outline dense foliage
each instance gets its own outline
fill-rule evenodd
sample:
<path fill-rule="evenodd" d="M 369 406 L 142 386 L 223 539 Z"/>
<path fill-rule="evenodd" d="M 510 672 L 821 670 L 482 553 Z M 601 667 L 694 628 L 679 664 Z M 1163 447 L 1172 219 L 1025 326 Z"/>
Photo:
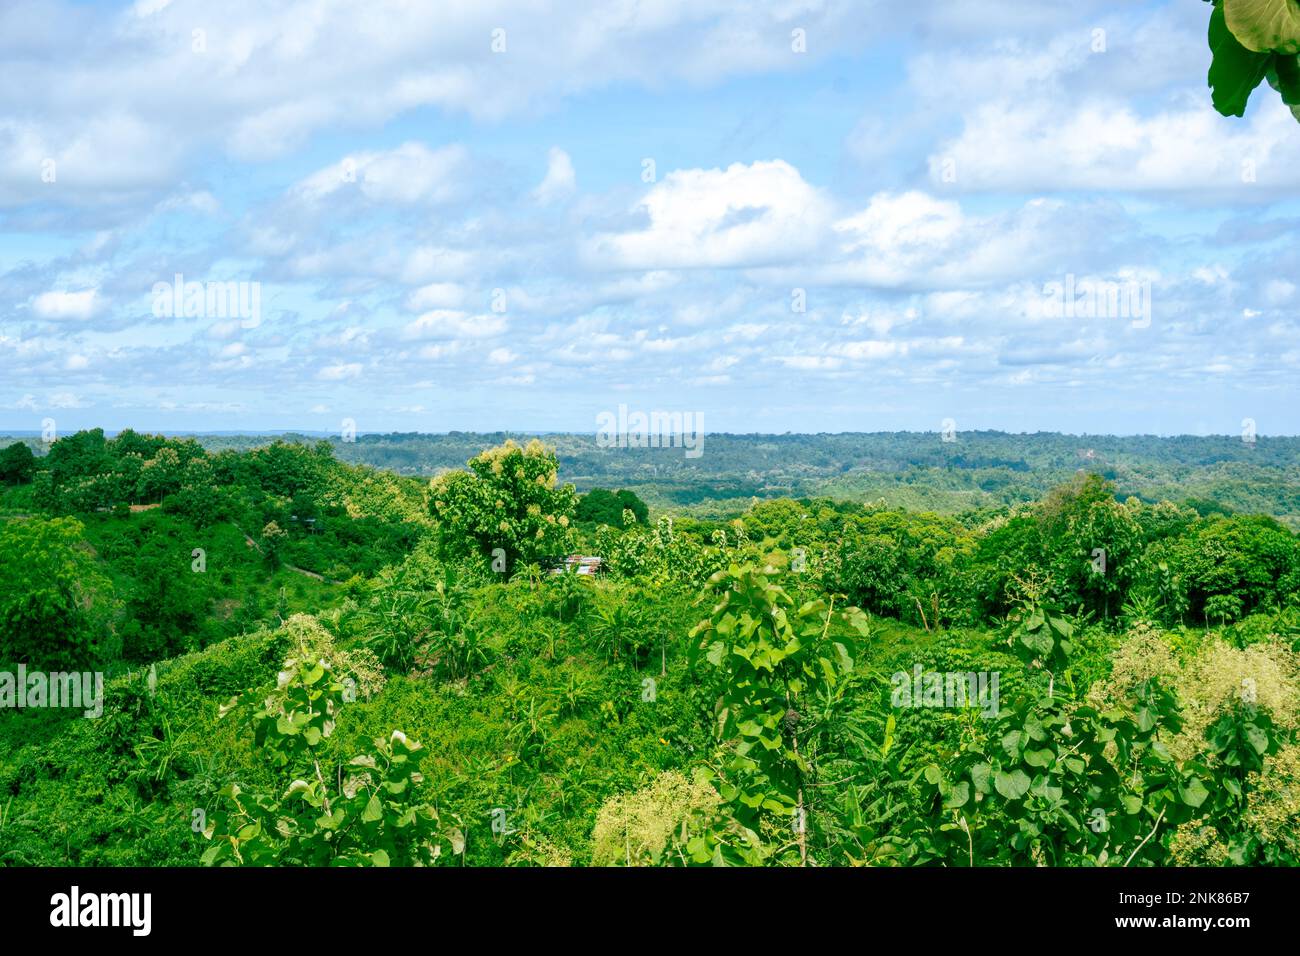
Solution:
<path fill-rule="evenodd" d="M 1225 116 L 1243 116 L 1249 96 L 1265 79 L 1300 121 L 1300 4 L 1295 0 L 1214 0 L 1207 37 L 1213 58 L 1208 77 L 1214 107 Z"/>
<path fill-rule="evenodd" d="M 556 434 L 543 437 L 559 458 L 559 480 L 581 491 L 615 488 L 633 491 L 653 509 L 710 518 L 736 517 L 757 499 L 822 497 L 959 516 L 982 510 L 1012 507 L 1037 500 L 1084 469 L 1114 481 L 1121 498 L 1135 497 L 1150 504 L 1165 500 L 1192 504 L 1202 511 L 1257 513 L 1276 517 L 1294 530 L 1300 529 L 1300 493 L 1295 476 L 1300 438 L 1263 435 L 1161 436 L 1115 436 L 959 431 L 945 442 L 938 433 L 708 434 L 705 454 L 688 459 L 680 448 L 602 449 L 593 434 Z M 403 475 L 428 477 L 463 468 L 466 460 L 511 438 L 526 444 L 530 436 L 455 432 L 444 434 L 363 434 L 350 441 L 284 434 L 275 441 L 313 446 L 327 440 L 337 458 Z M 268 445 L 266 436 L 198 436 L 209 452 L 243 451 Z"/>
<path fill-rule="evenodd" d="M 161 437 L 91 431 L 59 439 L 0 495 L 0 862 L 12 865 L 1155 865 L 1296 864 L 1300 858 L 1300 538 L 1276 518 L 1236 511 L 1204 492 L 1160 501 L 1125 493 L 1106 467 L 1070 473 L 1041 495 L 946 513 L 824 496 L 766 498 L 719 517 L 650 509 L 628 492 L 577 493 L 557 480 L 564 460 L 541 442 L 473 451 L 429 485 L 334 459 L 330 445 L 275 442 L 239 451 Z M 24 667 L 104 672 L 103 713 L 8 704 L 3 671 Z M 573 550 L 603 558 L 599 576 L 557 572 Z M 1054 454 L 1051 435 L 1028 458 Z"/>

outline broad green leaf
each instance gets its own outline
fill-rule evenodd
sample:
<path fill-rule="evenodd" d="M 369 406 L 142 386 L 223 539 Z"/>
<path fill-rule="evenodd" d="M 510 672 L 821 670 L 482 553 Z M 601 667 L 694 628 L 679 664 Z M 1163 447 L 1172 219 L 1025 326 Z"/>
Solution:
<path fill-rule="evenodd" d="M 1261 727 L 1251 724 L 1246 727 L 1245 732 L 1245 736 L 1247 741 L 1256 752 L 1261 755 L 1265 754 L 1268 749 L 1269 741 L 1267 734 Z"/>
<path fill-rule="evenodd" d="M 1300 106 L 1300 56 L 1284 54 L 1273 54 L 1267 76 L 1269 84 L 1279 93 L 1284 103 L 1293 108 Z"/>
<path fill-rule="evenodd" d="M 1022 633 L 1019 638 L 1021 644 L 1031 651 L 1038 658 L 1045 659 L 1050 656 L 1054 647 L 1054 641 L 1050 632 L 1043 627 L 1033 631 Z"/>
<path fill-rule="evenodd" d="M 1201 807 L 1209 793 L 1199 778 L 1192 776 L 1185 786 L 1179 788 L 1179 795 L 1183 802 L 1194 808 Z"/>
<path fill-rule="evenodd" d="M 1001 745 L 1005 753 L 1014 759 L 1019 756 L 1020 748 L 1024 742 L 1024 736 L 1021 731 L 1013 730 L 1002 736 Z"/>
<path fill-rule="evenodd" d="M 1017 769 L 1009 773 L 1000 771 L 994 775 L 994 786 L 998 793 L 1008 800 L 1020 800 L 1028 790 L 1030 785 L 1030 779 L 1023 770 Z"/>
<path fill-rule="evenodd" d="M 1054 752 L 1046 747 L 1041 749 L 1027 749 L 1024 754 L 1023 758 L 1026 764 L 1033 767 L 1048 767 L 1054 762 L 1055 756 Z"/>
<path fill-rule="evenodd" d="M 1222 0 L 1221 5 L 1228 28 L 1238 41 L 1249 50 L 1264 52 L 1300 53 L 1300 4 L 1295 0 Z"/>
<path fill-rule="evenodd" d="M 1208 38 L 1213 57 L 1208 75 L 1208 83 L 1211 89 L 1214 108 L 1224 116 L 1243 116 L 1250 95 L 1268 73 L 1270 54 L 1253 52 L 1242 45 L 1227 27 L 1222 7 L 1216 5 L 1211 15 Z"/>
<path fill-rule="evenodd" d="M 1149 708 L 1144 706 L 1139 708 L 1136 715 L 1138 728 L 1144 733 L 1149 732 L 1157 726 L 1157 719 L 1156 714 Z"/>

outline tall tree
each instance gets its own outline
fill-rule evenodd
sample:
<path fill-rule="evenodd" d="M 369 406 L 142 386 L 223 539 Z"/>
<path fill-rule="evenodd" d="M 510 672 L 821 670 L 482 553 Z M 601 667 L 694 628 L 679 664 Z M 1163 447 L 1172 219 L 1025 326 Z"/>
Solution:
<path fill-rule="evenodd" d="M 576 494 L 572 485 L 557 486 L 558 462 L 555 452 L 534 439 L 523 449 L 511 440 L 468 460 L 469 471 L 448 472 L 430 482 L 430 508 L 439 525 L 439 539 L 444 555 L 475 553 L 490 557 L 497 548 L 505 552 L 508 564 L 544 562 L 563 556 L 572 544 L 569 526 L 576 511 Z"/>

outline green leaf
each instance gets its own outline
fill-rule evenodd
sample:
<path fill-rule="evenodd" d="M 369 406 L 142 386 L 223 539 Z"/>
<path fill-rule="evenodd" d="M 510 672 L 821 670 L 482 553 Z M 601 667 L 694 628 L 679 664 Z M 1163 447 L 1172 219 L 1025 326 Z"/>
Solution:
<path fill-rule="evenodd" d="M 1209 793 L 1199 778 L 1192 776 L 1185 786 L 1179 788 L 1179 796 L 1185 804 L 1194 808 L 1201 807 Z"/>
<path fill-rule="evenodd" d="M 1269 84 L 1277 91 L 1286 105 L 1293 107 L 1300 106 L 1300 55 L 1274 54 L 1271 59 L 1267 76 Z"/>
<path fill-rule="evenodd" d="M 1020 634 L 1019 639 L 1022 645 L 1028 649 L 1038 658 L 1045 659 L 1050 656 L 1054 647 L 1054 641 L 1050 632 L 1044 628 Z"/>
<path fill-rule="evenodd" d="M 1254 52 L 1242 45 L 1228 28 L 1222 6 L 1216 4 L 1210 19 L 1208 40 L 1213 56 L 1208 75 L 1208 84 L 1211 88 L 1214 107 L 1221 115 L 1243 117 L 1249 96 L 1263 80 L 1269 68 L 1270 56 L 1266 53 Z"/>
<path fill-rule="evenodd" d="M 362 821 L 368 823 L 377 821 L 382 818 L 382 806 L 377 795 L 372 794 L 362 814 Z"/>
<path fill-rule="evenodd" d="M 1073 633 L 1073 625 L 1063 618 L 1057 617 L 1051 617 L 1050 622 L 1053 629 L 1064 638 L 1069 638 Z"/>
<path fill-rule="evenodd" d="M 299 727 L 290 715 L 282 715 L 277 718 L 276 724 L 277 730 L 280 734 L 288 736 L 296 735 L 299 731 Z"/>
<path fill-rule="evenodd" d="M 1269 739 L 1267 734 L 1264 729 L 1254 724 L 1250 724 L 1245 729 L 1245 736 L 1246 740 L 1249 744 L 1258 754 L 1263 755 L 1267 752 L 1269 745 Z"/>
<path fill-rule="evenodd" d="M 1157 719 L 1156 715 L 1151 708 L 1143 706 L 1139 708 L 1136 715 L 1138 728 L 1144 733 L 1149 732 L 1157 726 Z"/>
<path fill-rule="evenodd" d="M 1019 749 L 1024 742 L 1022 732 L 1017 730 L 1013 730 L 1002 736 L 1001 745 L 1005 753 L 1010 757 L 1014 759 L 1019 756 Z"/>
<path fill-rule="evenodd" d="M 958 783 L 948 790 L 945 796 L 944 805 L 945 809 L 957 809 L 965 805 L 970 800 L 970 783 L 963 781 Z"/>
<path fill-rule="evenodd" d="M 1035 795 L 1049 801 L 1055 802 L 1061 800 L 1063 793 L 1063 788 L 1050 784 L 1050 778 L 1046 776 L 1038 776 L 1034 781 L 1031 787 L 1031 792 Z"/>
<path fill-rule="evenodd" d="M 1046 748 L 1040 749 L 1027 749 L 1024 754 L 1024 762 L 1030 766 L 1035 767 L 1048 767 L 1054 762 L 1055 756 L 1054 752 L 1050 749 Z"/>
<path fill-rule="evenodd" d="M 1300 4 L 1295 0 L 1222 0 L 1216 11 L 1221 7 L 1229 30 L 1246 49 L 1258 52 L 1300 53 Z"/>
<path fill-rule="evenodd" d="M 994 786 L 998 793 L 1008 800 L 1020 800 L 1028 790 L 1030 785 L 1030 779 L 1024 771 L 1017 769 L 1009 773 L 1000 771 L 994 775 Z"/>

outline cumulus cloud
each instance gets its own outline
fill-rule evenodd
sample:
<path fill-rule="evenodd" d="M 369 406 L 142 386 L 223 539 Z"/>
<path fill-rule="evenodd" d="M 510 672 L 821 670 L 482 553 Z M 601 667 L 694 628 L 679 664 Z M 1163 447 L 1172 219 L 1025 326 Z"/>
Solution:
<path fill-rule="evenodd" d="M 491 122 L 546 108 L 563 96 L 625 82 L 656 87 L 668 81 L 703 83 L 766 70 L 788 71 L 873 37 L 873 29 L 848 0 L 793 6 L 780 0 L 736 6 L 725 0 L 671 0 L 647 6 L 585 2 L 500 9 L 471 0 L 417 6 L 397 0 L 341 0 L 326 4 L 301 0 L 276 8 L 250 0 L 232 0 L 215 7 L 192 0 L 140 3 L 119 11 L 29 0 L 5 5 L 0 35 L 23 37 L 25 56 L 8 58 L 0 108 L 35 118 L 0 128 L 0 201 L 30 201 L 40 195 L 39 162 L 50 156 L 66 164 L 69 185 L 89 200 L 93 189 L 156 186 L 179 177 L 184 160 L 214 148 L 240 160 L 261 161 L 293 152 L 324 129 L 372 129 L 415 109 L 432 108 Z M 802 59 L 791 55 L 790 32 L 796 26 L 816 39 Z M 52 30 L 54 24 L 77 24 L 77 29 Z"/>
<path fill-rule="evenodd" d="M 42 293 L 34 298 L 31 305 L 32 312 L 40 318 L 54 320 L 88 320 L 97 314 L 104 305 L 97 288 L 73 292 L 67 291 L 51 291 Z"/>
<path fill-rule="evenodd" d="M 788 163 L 779 159 L 748 164 L 735 163 L 725 169 L 692 169 L 672 171 L 637 203 L 636 211 L 644 213 L 649 225 L 642 229 L 596 235 L 586 244 L 586 253 L 591 262 L 613 268 L 638 269 L 726 267 L 769 264 L 814 249 L 830 216 L 830 203 Z"/>
<path fill-rule="evenodd" d="M 1296 392 L 1297 217 L 1288 196 L 1300 168 L 1295 123 L 1263 90 L 1243 121 L 1222 119 L 1207 107 L 1203 4 L 1131 5 L 1081 0 L 1063 11 L 1034 0 L 926 0 L 867 8 L 849 0 L 736 4 L 720 0 L 548 5 L 294 3 L 271 11 L 245 0 L 201 8 L 192 0 L 141 0 L 131 8 L 18 1 L 0 10 L 0 206 L 12 242 L 0 244 L 0 376 L 27 414 L 73 395 L 86 424 L 252 427 L 342 410 L 384 428 L 387 417 L 436 407 L 448 427 L 567 427 L 590 420 L 572 410 L 595 396 L 698 402 L 719 428 L 907 427 L 909 408 L 958 402 L 1054 428 L 1098 415 L 1097 429 L 1121 427 L 1138 405 L 1175 409 L 1206 377 L 1282 408 Z M 148 290 L 174 274 L 258 280 L 265 317 L 256 329 L 222 316 L 151 322 Z M 1150 282 L 1153 317 L 1147 328 L 1108 316 L 1054 314 L 1043 289 L 1066 280 Z M 872 44 L 892 44 L 888 70 L 876 69 Z M 158 420 L 97 420 L 110 408 Z M 807 54 L 791 49 L 792 29 L 806 30 Z M 645 157 L 656 159 L 658 180 L 641 181 Z"/>
<path fill-rule="evenodd" d="M 961 189 L 1028 191 L 1100 190 L 1115 191 L 1176 190 L 1218 190 L 1233 194 L 1236 201 L 1252 202 L 1262 189 L 1300 185 L 1300 139 L 1295 136 L 1296 120 L 1276 96 L 1266 98 L 1243 124 L 1228 127 L 1206 102 L 1144 116 L 1127 104 L 1101 101 L 1076 105 L 1002 102 L 980 106 L 968 118 L 960 135 L 940 145 L 929 159 L 932 180 L 941 182 L 948 162 Z"/>

